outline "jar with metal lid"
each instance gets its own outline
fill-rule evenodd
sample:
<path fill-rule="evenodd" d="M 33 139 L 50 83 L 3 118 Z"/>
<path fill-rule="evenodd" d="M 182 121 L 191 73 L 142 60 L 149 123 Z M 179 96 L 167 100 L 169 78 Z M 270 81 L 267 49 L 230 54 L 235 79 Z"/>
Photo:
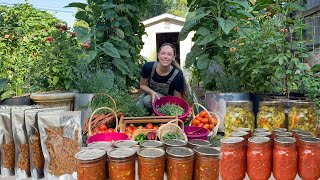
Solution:
<path fill-rule="evenodd" d="M 75 155 L 75 157 L 77 161 L 77 178 L 80 180 L 86 180 L 90 179 L 99 180 L 103 180 L 107 179 L 107 170 L 106 153 L 104 150 L 96 149 L 86 149 L 88 150 L 83 150 L 79 152 Z"/>
<path fill-rule="evenodd" d="M 244 138 L 244 144 L 247 148 L 248 138 L 249 140 L 249 134 L 250 133 L 241 131 L 237 131 L 235 132 L 231 132 L 230 137 L 240 137 Z"/>
<path fill-rule="evenodd" d="M 197 146 L 204 147 L 208 147 L 210 146 L 210 142 L 206 140 L 195 139 L 193 140 L 188 141 L 187 146 L 192 149 Z"/>
<path fill-rule="evenodd" d="M 115 148 L 107 152 L 108 156 L 108 164 L 109 176 L 110 180 L 116 180 L 120 179 L 131 180 L 135 180 L 135 162 L 136 158 L 135 154 L 136 152 L 134 149 L 130 148 Z"/>
<path fill-rule="evenodd" d="M 285 111 L 283 102 L 279 101 L 263 101 L 259 103 L 259 111 L 257 115 L 257 127 L 259 128 L 263 128 L 268 129 L 271 133 L 273 129 L 278 128 L 285 128 L 286 124 L 286 122 Z"/>
<path fill-rule="evenodd" d="M 297 133 L 305 130 L 299 129 L 294 128 L 296 129 L 291 129 L 291 131 L 290 132 L 294 135 L 292 136 L 296 138 L 294 139 L 297 139 Z"/>
<path fill-rule="evenodd" d="M 298 154 L 296 148 L 296 141 L 294 138 L 290 137 L 277 137 L 274 142 L 273 157 L 273 176 L 277 179 L 294 180 L 296 176 L 298 167 Z"/>
<path fill-rule="evenodd" d="M 314 138 L 301 138 L 300 141 L 298 150 L 299 158 L 298 174 L 302 179 L 311 180 L 316 180 L 320 179 L 320 139 Z"/>
<path fill-rule="evenodd" d="M 255 128 L 254 131 L 254 133 L 265 132 L 269 132 L 269 130 L 265 128 Z"/>
<path fill-rule="evenodd" d="M 254 133 L 254 137 L 268 137 L 270 139 L 269 143 L 271 148 L 273 148 L 274 143 L 274 139 L 272 137 L 272 133 L 268 131 L 266 132 L 256 132 Z"/>
<path fill-rule="evenodd" d="M 268 180 L 271 175 L 272 169 L 272 150 L 269 144 L 270 138 L 266 137 L 252 137 L 248 139 L 247 160 L 247 171 L 248 175 L 251 180 Z"/>
<path fill-rule="evenodd" d="M 106 152 L 112 149 L 113 149 L 113 143 L 111 142 L 94 142 L 89 144 L 88 143 L 88 148 L 90 149 L 95 148 L 93 149 L 98 149 L 105 150 Z"/>
<path fill-rule="evenodd" d="M 300 139 L 303 138 L 310 138 L 314 137 L 313 133 L 304 131 L 298 131 L 300 132 L 296 132 L 296 139 L 297 147 L 298 147 L 300 143 Z"/>
<path fill-rule="evenodd" d="M 140 141 L 140 146 L 143 148 L 162 148 L 163 150 L 163 143 L 161 141 L 151 140 L 146 140 L 141 142 Z"/>
<path fill-rule="evenodd" d="M 292 137 L 293 136 L 291 132 L 279 132 L 275 134 L 275 137 Z"/>
<path fill-rule="evenodd" d="M 139 146 L 137 141 L 129 140 L 120 140 L 115 142 L 114 141 L 114 146 L 118 148 L 131 148 L 135 150 L 136 152 L 139 148 Z"/>
<path fill-rule="evenodd" d="M 296 128 L 297 129 L 301 129 L 305 131 L 310 132 L 314 134 L 314 136 L 317 136 L 318 118 L 317 111 L 316 113 L 315 103 L 306 101 L 297 101 L 292 104 L 288 117 L 288 126 L 289 131 L 292 129 Z"/>
<path fill-rule="evenodd" d="M 250 101 L 229 101 L 225 104 L 227 104 L 227 108 L 226 113 L 224 117 L 224 125 L 225 129 L 224 132 L 226 137 L 229 137 L 231 132 L 236 131 L 239 127 L 250 128 L 252 131 L 254 127 L 254 115 L 252 109 L 252 102 Z"/>
<path fill-rule="evenodd" d="M 287 129 L 285 128 L 275 128 L 274 130 L 273 128 L 272 135 L 272 139 L 276 138 L 275 137 L 275 134 L 281 132 L 287 132 Z"/>
<path fill-rule="evenodd" d="M 163 180 L 164 176 L 165 160 L 165 152 L 163 149 L 155 148 L 142 148 L 137 151 L 138 157 L 138 172 L 139 180 Z"/>
<path fill-rule="evenodd" d="M 167 139 L 169 140 L 165 140 L 164 143 L 164 147 L 165 151 L 168 147 L 183 147 L 187 145 L 187 142 L 183 140 L 173 139 Z"/>
<path fill-rule="evenodd" d="M 221 139 L 221 153 L 220 172 L 221 178 L 224 180 L 242 180 L 245 178 L 246 168 L 246 149 L 244 145 L 244 138 L 240 137 L 231 137 L 229 138 L 225 138 Z"/>
<path fill-rule="evenodd" d="M 241 127 L 236 130 L 237 131 L 248 132 L 250 138 L 252 135 L 252 129 L 248 128 L 245 128 Z"/>
<path fill-rule="evenodd" d="M 167 179 L 170 180 L 192 180 L 193 174 L 194 156 L 194 152 L 190 148 L 184 147 L 169 147 L 166 149 L 167 157 Z"/>
<path fill-rule="evenodd" d="M 218 180 L 219 178 L 219 169 L 220 155 L 220 151 L 212 147 L 202 147 L 198 146 L 194 148 L 195 156 L 194 172 L 193 179 L 196 180 Z"/>

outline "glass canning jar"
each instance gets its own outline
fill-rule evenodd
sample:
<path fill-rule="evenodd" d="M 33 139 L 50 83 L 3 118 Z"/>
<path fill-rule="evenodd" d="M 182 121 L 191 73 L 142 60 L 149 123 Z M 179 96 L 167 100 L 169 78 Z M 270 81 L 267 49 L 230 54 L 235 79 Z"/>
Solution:
<path fill-rule="evenodd" d="M 136 152 L 134 149 L 130 148 L 116 148 L 109 151 L 108 152 L 108 164 L 109 176 L 110 180 L 117 180 L 121 179 L 126 180 L 135 180 L 135 162 L 136 158 L 135 154 Z"/>
<path fill-rule="evenodd" d="M 288 128 L 290 132 L 293 129 L 301 129 L 305 131 L 310 132 L 314 134 L 314 136 L 317 136 L 318 118 L 317 111 L 316 113 L 315 103 L 307 101 L 297 101 L 292 104 L 288 117 Z"/>
<path fill-rule="evenodd" d="M 252 102 L 250 101 L 229 101 L 225 104 L 227 104 L 227 108 L 226 113 L 224 117 L 224 128 L 225 126 L 224 132 L 226 137 L 229 137 L 231 132 L 237 131 L 237 129 L 241 127 L 246 128 L 250 128 L 252 131 L 254 127 L 254 115 L 252 109 Z"/>
<path fill-rule="evenodd" d="M 299 157 L 298 155 L 299 159 L 298 173 L 301 178 L 305 180 L 316 180 L 320 179 L 320 139 L 314 138 L 301 138 L 300 141 L 298 151 Z"/>
<path fill-rule="evenodd" d="M 231 132 L 230 137 L 240 137 L 244 138 L 244 144 L 247 148 L 248 138 L 249 140 L 249 134 L 250 133 L 241 131 L 237 131 L 235 132 Z"/>
<path fill-rule="evenodd" d="M 169 147 L 166 149 L 167 157 L 167 167 L 167 176 L 168 180 L 192 180 L 193 175 L 194 159 L 194 152 L 192 149 L 185 147 Z"/>
<path fill-rule="evenodd" d="M 286 124 L 285 112 L 284 105 L 281 101 L 263 101 L 259 103 L 259 111 L 257 115 L 257 127 L 259 128 L 263 128 L 267 129 L 271 132 L 276 128 L 285 128 Z"/>
<path fill-rule="evenodd" d="M 75 157 L 77 161 L 77 176 L 78 180 L 103 180 L 107 179 L 107 166 L 106 153 L 104 150 L 96 149 L 90 149 L 86 150 L 83 150 L 79 152 L 75 155 Z"/>
<path fill-rule="evenodd" d="M 220 151 L 212 147 L 202 147 L 198 146 L 194 148 L 195 153 L 194 172 L 193 179 L 196 180 L 218 180 L 219 178 L 219 169 L 220 155 Z"/>
<path fill-rule="evenodd" d="M 202 147 L 208 147 L 210 146 L 210 142 L 206 140 L 195 139 L 193 140 L 188 141 L 187 146 L 192 149 L 195 147 L 199 146 Z"/>
<path fill-rule="evenodd" d="M 157 148 L 142 148 L 137 151 L 138 157 L 138 175 L 140 180 L 163 180 L 164 176 L 165 160 L 165 152 L 163 149 Z"/>
<path fill-rule="evenodd" d="M 248 128 L 240 127 L 239 129 L 238 127 L 236 131 L 247 132 L 249 135 L 250 138 L 252 135 L 252 129 Z"/>
<path fill-rule="evenodd" d="M 295 139 L 291 137 L 277 137 L 275 139 L 273 153 L 273 175 L 275 179 L 284 180 L 294 180 L 296 176 L 298 167 L 298 154 L 296 148 Z"/>
<path fill-rule="evenodd" d="M 269 143 L 270 139 L 271 138 L 265 137 L 251 137 L 253 138 L 249 138 L 248 142 L 247 157 L 247 171 L 248 175 L 251 180 L 268 180 L 271 175 L 272 167 L 272 150 Z"/>
<path fill-rule="evenodd" d="M 140 146 L 143 148 L 159 148 L 163 149 L 163 143 L 161 141 L 151 140 L 146 140 L 141 142 L 140 141 Z"/>
<path fill-rule="evenodd" d="M 232 137 L 228 138 L 225 138 L 221 139 L 221 156 L 220 169 L 220 173 L 222 180 L 242 180 L 245 178 L 246 168 L 246 149 L 244 143 L 244 138 L 240 137 Z"/>
<path fill-rule="evenodd" d="M 167 139 L 169 140 L 165 140 L 164 143 L 164 147 L 165 151 L 168 147 L 183 147 L 187 145 L 187 142 L 183 140 L 173 139 Z"/>

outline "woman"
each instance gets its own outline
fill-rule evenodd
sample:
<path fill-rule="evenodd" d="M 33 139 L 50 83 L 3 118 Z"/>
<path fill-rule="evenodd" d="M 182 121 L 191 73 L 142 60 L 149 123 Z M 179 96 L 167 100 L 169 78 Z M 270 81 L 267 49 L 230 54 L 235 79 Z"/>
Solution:
<path fill-rule="evenodd" d="M 164 43 L 159 49 L 158 54 L 158 62 L 149 62 L 145 63 L 142 69 L 140 81 L 140 89 L 145 93 L 139 100 L 139 104 L 144 107 L 152 113 L 152 104 L 158 99 L 163 96 L 171 95 L 176 97 L 185 98 L 185 88 L 186 90 L 185 81 L 183 75 L 180 69 L 179 70 L 175 60 L 176 52 L 175 48 L 172 44 L 168 43 Z"/>

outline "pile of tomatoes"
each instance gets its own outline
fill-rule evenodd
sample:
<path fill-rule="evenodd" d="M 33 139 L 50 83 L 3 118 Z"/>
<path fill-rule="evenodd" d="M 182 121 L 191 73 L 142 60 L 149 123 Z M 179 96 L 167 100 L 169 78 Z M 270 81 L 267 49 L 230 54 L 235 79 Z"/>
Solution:
<path fill-rule="evenodd" d="M 134 133 L 136 129 L 151 129 L 158 130 L 159 126 L 157 125 L 153 125 L 152 123 L 148 123 L 144 126 L 146 127 L 141 126 L 141 125 L 137 127 L 133 124 L 131 124 L 125 128 L 125 134 L 129 135 Z M 161 123 L 160 126 L 162 125 Z"/>
<path fill-rule="evenodd" d="M 217 119 L 209 114 L 205 111 L 201 111 L 198 115 L 197 114 L 193 120 L 192 118 L 191 125 L 191 126 L 195 126 L 204 128 L 210 130 L 208 131 L 212 131 L 212 129 L 217 125 L 218 121 Z M 209 116 L 210 116 L 212 120 L 211 122 Z"/>
<path fill-rule="evenodd" d="M 103 124 L 100 124 L 98 128 L 94 128 L 92 131 L 92 133 L 93 135 L 103 133 L 112 132 L 116 132 L 115 129 L 111 128 L 108 128 L 107 125 Z"/>

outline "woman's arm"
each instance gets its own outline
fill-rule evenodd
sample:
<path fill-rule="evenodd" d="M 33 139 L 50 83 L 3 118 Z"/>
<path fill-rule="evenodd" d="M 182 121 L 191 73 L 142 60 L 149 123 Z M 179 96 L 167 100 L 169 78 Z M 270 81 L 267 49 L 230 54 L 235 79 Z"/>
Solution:
<path fill-rule="evenodd" d="M 174 90 L 174 96 L 181 98 L 182 98 L 182 93 L 178 92 L 179 91 Z"/>
<path fill-rule="evenodd" d="M 140 80 L 140 89 L 151 96 L 152 100 L 152 102 L 153 104 L 155 100 L 158 99 L 159 99 L 159 97 L 157 93 L 150 88 L 148 86 L 148 79 L 146 78 L 141 77 Z"/>

